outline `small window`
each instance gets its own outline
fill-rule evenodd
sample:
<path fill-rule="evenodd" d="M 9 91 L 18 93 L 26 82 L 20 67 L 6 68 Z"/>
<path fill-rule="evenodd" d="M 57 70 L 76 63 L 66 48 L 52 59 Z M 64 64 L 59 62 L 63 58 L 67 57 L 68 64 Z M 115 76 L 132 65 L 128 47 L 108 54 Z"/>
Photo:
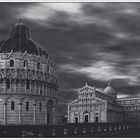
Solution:
<path fill-rule="evenodd" d="M 14 110 L 14 102 L 12 100 L 11 105 L 11 110 Z"/>
<path fill-rule="evenodd" d="M 10 67 L 14 67 L 14 60 L 12 58 L 10 61 Z"/>
<path fill-rule="evenodd" d="M 26 111 L 30 110 L 29 109 L 29 102 L 26 102 Z"/>
<path fill-rule="evenodd" d="M 40 95 L 42 95 L 42 90 L 40 90 Z"/>
<path fill-rule="evenodd" d="M 30 89 L 30 83 L 28 79 L 27 78 L 26 85 L 26 89 Z"/>
<path fill-rule="evenodd" d="M 37 69 L 40 69 L 40 62 L 37 62 Z"/>
<path fill-rule="evenodd" d="M 47 72 L 49 72 L 49 64 L 47 67 Z"/>
<path fill-rule="evenodd" d="M 28 61 L 26 60 L 24 60 L 24 67 L 28 67 Z"/>
<path fill-rule="evenodd" d="M 6 88 L 9 89 L 10 87 L 10 80 L 8 79 L 6 79 Z"/>
<path fill-rule="evenodd" d="M 42 105 L 40 101 L 39 106 L 39 110 L 41 113 L 42 109 Z"/>

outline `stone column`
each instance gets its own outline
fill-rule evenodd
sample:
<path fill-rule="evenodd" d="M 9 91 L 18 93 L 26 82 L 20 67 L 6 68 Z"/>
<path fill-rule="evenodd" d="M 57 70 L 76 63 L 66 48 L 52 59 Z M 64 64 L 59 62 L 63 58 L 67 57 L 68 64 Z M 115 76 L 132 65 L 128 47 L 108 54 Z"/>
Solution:
<path fill-rule="evenodd" d="M 49 93 L 48 88 L 48 81 L 46 84 L 46 96 L 48 96 L 48 91 Z"/>
<path fill-rule="evenodd" d="M 52 98 L 52 85 L 50 83 L 50 95 Z"/>
<path fill-rule="evenodd" d="M 48 83 L 48 96 L 50 96 L 50 83 Z"/>
<path fill-rule="evenodd" d="M 35 81 L 33 79 L 32 83 L 33 81 L 33 87 L 32 88 L 33 94 L 37 94 L 35 92 Z"/>
<path fill-rule="evenodd" d="M 53 84 L 51 87 L 51 95 L 53 98 Z"/>
<path fill-rule="evenodd" d="M 45 88 L 44 86 L 45 90 L 44 93 L 45 91 L 45 96 L 47 96 L 47 85 L 45 81 L 44 84 Z"/>
<path fill-rule="evenodd" d="M 4 93 L 6 93 L 6 87 L 7 87 L 6 83 L 6 79 L 4 79 Z"/>
<path fill-rule="evenodd" d="M 22 95 L 22 79 L 20 77 L 20 92 Z"/>
<path fill-rule="evenodd" d="M 84 121 L 84 115 L 83 111 L 85 110 L 81 111 L 80 112 L 80 123 L 83 123 Z"/>
<path fill-rule="evenodd" d="M 4 124 L 7 124 L 7 103 L 5 101 L 4 106 Z"/>
<path fill-rule="evenodd" d="M 39 83 L 40 82 L 36 81 L 36 95 L 38 95 Z"/>
<path fill-rule="evenodd" d="M 36 80 L 34 80 L 34 94 L 36 94 Z"/>
<path fill-rule="evenodd" d="M 14 91 L 16 94 L 16 85 L 17 81 L 15 77 L 14 82 Z"/>
<path fill-rule="evenodd" d="M 40 95 L 40 90 L 41 84 L 40 79 L 38 85 L 40 86 L 38 87 L 39 91 L 38 90 L 39 93 L 38 94 Z"/>
<path fill-rule="evenodd" d="M 11 76 L 9 80 L 10 80 L 10 94 L 12 91 L 12 81 Z"/>
<path fill-rule="evenodd" d="M 99 122 L 101 122 L 101 111 L 99 109 Z"/>
<path fill-rule="evenodd" d="M 55 92 L 55 97 L 58 98 L 58 93 L 57 86 Z"/>
<path fill-rule="evenodd" d="M 56 107 L 54 105 L 52 108 L 52 117 L 51 115 L 52 119 L 52 124 L 55 124 L 56 122 Z"/>
<path fill-rule="evenodd" d="M 56 89 L 54 85 L 54 97 L 56 97 Z"/>
<path fill-rule="evenodd" d="M 68 104 L 67 116 L 68 115 L 67 121 L 70 122 L 70 108 Z"/>
<path fill-rule="evenodd" d="M 22 121 L 22 116 L 21 118 L 22 110 L 22 103 L 19 103 L 19 123 L 23 122 Z"/>
<path fill-rule="evenodd" d="M 51 96 L 51 87 L 49 82 L 49 96 Z"/>
<path fill-rule="evenodd" d="M 29 89 L 29 94 L 32 94 L 32 81 L 33 80 L 29 79 L 29 86 L 30 84 Z"/>
<path fill-rule="evenodd" d="M 27 94 L 26 84 L 27 80 L 26 78 L 25 80 L 25 94 Z"/>
<path fill-rule="evenodd" d="M 33 104 L 34 110 L 34 111 L 33 114 L 34 112 L 33 118 L 33 122 L 36 123 L 36 103 Z"/>
<path fill-rule="evenodd" d="M 47 124 L 47 103 L 45 106 L 45 124 Z"/>
<path fill-rule="evenodd" d="M 45 82 L 43 80 L 42 85 L 43 95 L 45 95 Z"/>
<path fill-rule="evenodd" d="M 46 97 L 46 83 L 44 81 L 44 94 Z"/>
<path fill-rule="evenodd" d="M 54 87 L 53 85 L 52 91 L 52 95 L 54 98 Z"/>

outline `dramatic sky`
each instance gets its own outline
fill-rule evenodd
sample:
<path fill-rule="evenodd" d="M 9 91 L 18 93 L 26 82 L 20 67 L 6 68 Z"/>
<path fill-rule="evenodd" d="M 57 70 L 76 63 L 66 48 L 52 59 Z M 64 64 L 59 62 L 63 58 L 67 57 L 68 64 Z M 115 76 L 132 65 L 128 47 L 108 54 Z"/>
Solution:
<path fill-rule="evenodd" d="M 104 89 L 109 81 L 118 93 L 118 97 L 122 97 L 130 95 L 140 95 L 140 3 L 0 3 L 0 39 L 7 37 L 12 26 L 17 22 L 18 18 L 22 18 L 24 23 L 29 27 L 33 39 L 41 44 L 48 51 L 50 55 L 55 61 L 59 76 L 59 104 L 63 106 L 77 97 L 76 89 L 85 85 L 86 81 L 91 86 L 96 86 L 97 88 Z"/>

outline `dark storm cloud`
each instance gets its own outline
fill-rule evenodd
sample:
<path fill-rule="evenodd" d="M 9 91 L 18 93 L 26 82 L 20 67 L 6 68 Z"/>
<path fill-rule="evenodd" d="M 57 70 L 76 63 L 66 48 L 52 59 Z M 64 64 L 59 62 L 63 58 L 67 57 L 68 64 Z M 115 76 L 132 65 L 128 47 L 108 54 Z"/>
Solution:
<path fill-rule="evenodd" d="M 16 22 L 18 18 L 24 18 L 23 22 L 30 28 L 32 37 L 36 41 L 40 43 L 49 53 L 55 61 L 58 69 L 60 85 L 59 94 L 59 100 L 62 105 L 76 98 L 76 89 L 82 86 L 87 82 L 92 86 L 103 89 L 106 87 L 108 81 L 112 81 L 112 86 L 115 88 L 119 95 L 135 95 L 139 94 L 140 88 L 140 55 L 139 57 L 140 48 L 140 3 L 11 3 L 0 3 L 0 16 L 1 20 L 0 25 L 0 33 L 1 39 L 8 34 L 11 26 Z"/>
<path fill-rule="evenodd" d="M 0 20 L 1 18 L 0 23 L 0 36 L 2 40 L 2 37 L 5 37 L 9 31 L 11 27 L 12 25 L 13 27 L 13 23 L 17 22 L 17 20 L 18 20 L 16 16 L 17 14 L 17 9 L 19 9 L 23 7 L 27 7 L 32 3 L 28 4 L 30 3 L 26 4 L 28 3 L 0 3 Z"/>

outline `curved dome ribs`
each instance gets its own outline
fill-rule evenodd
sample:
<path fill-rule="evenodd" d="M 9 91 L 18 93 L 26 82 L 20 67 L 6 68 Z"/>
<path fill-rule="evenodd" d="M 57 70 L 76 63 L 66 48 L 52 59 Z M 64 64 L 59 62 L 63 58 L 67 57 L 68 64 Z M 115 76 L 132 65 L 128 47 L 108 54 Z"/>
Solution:
<path fill-rule="evenodd" d="M 47 51 L 38 43 L 37 42 L 32 40 L 32 42 L 36 45 L 38 52 L 41 57 L 42 54 L 43 56 L 44 54 L 49 61 L 49 56 Z"/>
<path fill-rule="evenodd" d="M 5 43 L 5 42 L 9 40 L 9 38 L 6 39 L 1 41 L 2 43 L 0 45 L 0 54 L 1 52 L 4 53 L 7 51 L 3 50 L 2 52 L 3 47 Z"/>
<path fill-rule="evenodd" d="M 28 27 L 27 27 L 20 21 L 19 23 L 15 24 L 11 31 L 10 32 L 10 33 L 7 39 L 3 40 L 3 41 L 0 45 L 0 53 L 10 53 L 12 49 L 14 53 L 15 52 L 22 52 L 22 53 L 26 52 L 30 54 L 41 55 L 39 56 L 45 55 L 47 59 L 48 58 L 48 54 L 46 50 L 40 45 L 31 39 L 30 31 L 29 31 Z"/>

